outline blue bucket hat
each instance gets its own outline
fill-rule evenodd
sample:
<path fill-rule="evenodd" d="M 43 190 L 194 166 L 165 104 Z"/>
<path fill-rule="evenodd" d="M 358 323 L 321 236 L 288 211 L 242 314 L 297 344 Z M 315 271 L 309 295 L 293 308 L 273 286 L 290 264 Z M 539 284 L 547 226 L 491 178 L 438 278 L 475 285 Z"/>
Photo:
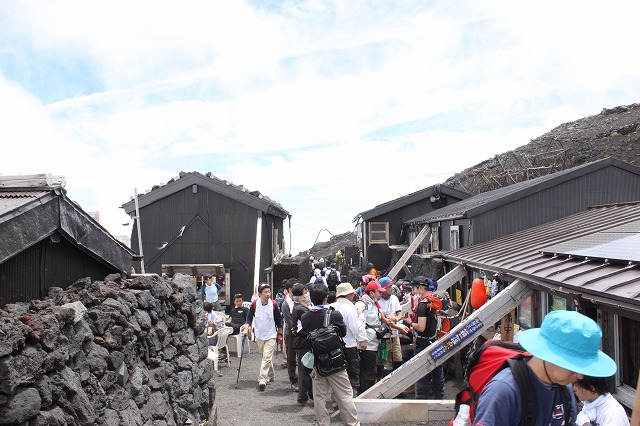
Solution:
<path fill-rule="evenodd" d="M 594 377 L 610 377 L 618 370 L 615 361 L 599 350 L 602 336 L 601 330 L 597 323 L 576 311 L 553 311 L 546 315 L 540 328 L 530 329 L 522 332 L 517 340 L 523 348 L 534 356 L 538 358 L 573 372 Z"/>

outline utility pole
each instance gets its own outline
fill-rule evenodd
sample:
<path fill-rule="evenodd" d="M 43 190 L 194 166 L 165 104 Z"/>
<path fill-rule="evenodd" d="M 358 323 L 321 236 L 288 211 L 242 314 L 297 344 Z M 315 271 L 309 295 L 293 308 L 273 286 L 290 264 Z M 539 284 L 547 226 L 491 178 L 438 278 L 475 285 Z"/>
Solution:
<path fill-rule="evenodd" d="M 134 188 L 134 197 L 136 216 L 136 224 L 138 240 L 139 254 L 141 258 L 141 273 L 145 273 L 144 257 L 143 253 L 143 249 L 141 235 L 141 228 L 140 219 L 139 206 L 138 199 L 137 188 Z"/>

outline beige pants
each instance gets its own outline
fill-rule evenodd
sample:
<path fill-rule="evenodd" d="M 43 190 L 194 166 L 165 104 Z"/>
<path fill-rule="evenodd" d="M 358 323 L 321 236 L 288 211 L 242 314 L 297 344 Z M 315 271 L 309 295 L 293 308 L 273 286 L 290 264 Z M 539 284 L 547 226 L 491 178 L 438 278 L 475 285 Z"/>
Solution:
<path fill-rule="evenodd" d="M 266 384 L 269 380 L 274 379 L 275 375 L 272 361 L 276 346 L 276 338 L 272 338 L 267 340 L 263 340 L 256 338 L 258 348 L 262 355 L 262 358 L 259 375 L 259 384 L 263 383 Z"/>
<path fill-rule="evenodd" d="M 354 426 L 359 426 L 360 423 L 357 417 L 357 410 L 353 401 L 353 397 L 352 388 L 346 370 L 341 371 L 328 376 L 319 376 L 314 368 L 311 374 L 312 382 L 315 414 L 317 422 L 321 426 L 330 426 L 330 416 L 326 407 L 326 403 L 332 392 L 339 409 L 341 418 L 345 425 Z"/>

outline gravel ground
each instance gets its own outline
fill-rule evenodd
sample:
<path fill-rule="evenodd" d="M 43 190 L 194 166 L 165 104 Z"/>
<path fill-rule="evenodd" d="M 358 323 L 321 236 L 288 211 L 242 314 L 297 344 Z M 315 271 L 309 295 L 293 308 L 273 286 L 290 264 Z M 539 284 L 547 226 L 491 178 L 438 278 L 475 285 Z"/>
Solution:
<path fill-rule="evenodd" d="M 312 404 L 302 407 L 296 404 L 297 393 L 290 392 L 287 370 L 281 367 L 283 360 L 282 353 L 278 353 L 274 361 L 276 376 L 275 381 L 269 384 L 264 392 L 259 392 L 257 388 L 257 381 L 260 359 L 256 344 L 251 341 L 251 353 L 244 356 L 237 386 L 236 381 L 238 374 L 239 359 L 233 351 L 230 368 L 224 363 L 219 364 L 219 377 L 215 378 L 216 382 L 216 401 L 218 421 L 218 426 L 243 426 L 264 424 L 266 426 L 277 424 L 281 426 L 312 425 L 316 423 Z M 411 422 L 404 422 L 384 423 L 389 426 L 423 425 L 436 426 L 446 426 L 449 422 L 437 421 L 419 423 Z M 453 382 L 448 380 L 446 384 L 445 399 L 453 399 L 460 386 L 460 381 Z M 340 418 L 333 418 L 332 423 L 341 424 Z"/>

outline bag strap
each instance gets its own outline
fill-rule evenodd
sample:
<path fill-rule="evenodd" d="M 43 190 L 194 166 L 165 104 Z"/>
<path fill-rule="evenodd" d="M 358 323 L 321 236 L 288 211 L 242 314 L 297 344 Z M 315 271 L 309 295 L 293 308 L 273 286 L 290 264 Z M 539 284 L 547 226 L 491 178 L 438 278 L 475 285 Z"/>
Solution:
<path fill-rule="evenodd" d="M 561 386 L 563 393 L 563 402 L 565 418 L 565 425 L 569 425 L 572 417 L 572 409 L 571 396 L 568 391 L 567 386 Z"/>
<path fill-rule="evenodd" d="M 507 359 L 507 363 L 519 388 L 522 402 L 522 413 L 520 425 L 527 426 L 535 426 L 535 418 L 537 411 L 537 398 L 526 361 L 522 358 L 511 358 Z"/>
<path fill-rule="evenodd" d="M 331 309 L 332 308 L 327 308 L 325 312 L 323 327 L 328 327 L 330 323 Z"/>

